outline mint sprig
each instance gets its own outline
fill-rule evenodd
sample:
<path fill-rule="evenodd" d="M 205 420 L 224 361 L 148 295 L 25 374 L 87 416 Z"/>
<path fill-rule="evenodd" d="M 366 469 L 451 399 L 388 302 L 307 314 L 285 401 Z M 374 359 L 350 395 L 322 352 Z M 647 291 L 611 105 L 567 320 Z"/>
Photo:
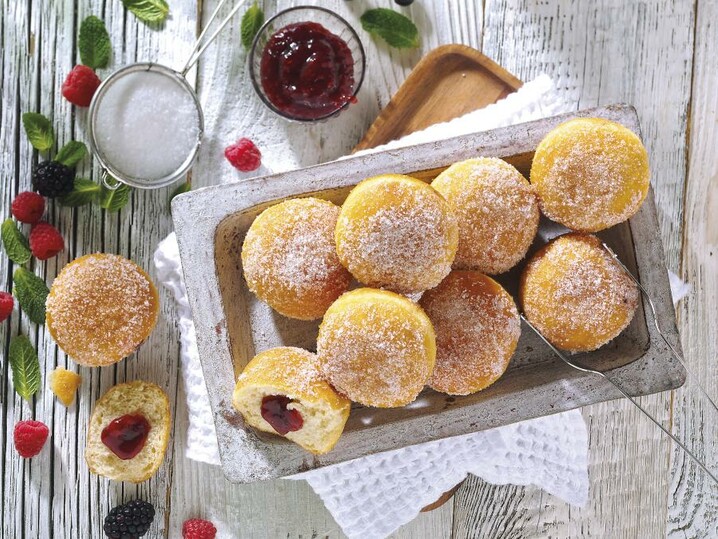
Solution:
<path fill-rule="evenodd" d="M 373 35 L 382 38 L 391 46 L 397 48 L 415 48 L 419 46 L 419 33 L 417 27 L 412 21 L 402 14 L 387 8 L 376 8 L 368 10 L 360 17 L 360 21 L 364 30 Z"/>
<path fill-rule="evenodd" d="M 11 339 L 9 349 L 9 362 L 12 369 L 13 381 L 13 385 L 16 392 L 27 401 L 38 391 L 41 381 L 40 367 L 37 352 L 28 338 L 23 335 L 17 335 Z"/>
<path fill-rule="evenodd" d="M 24 113 L 22 116 L 22 123 L 27 136 L 32 146 L 39 151 L 44 151 L 48 150 L 54 145 L 55 139 L 54 131 L 51 123 L 49 119 L 43 115 L 38 113 Z"/>
<path fill-rule="evenodd" d="M 245 49 L 249 49 L 251 46 L 254 39 L 264 22 L 264 13 L 256 1 L 245 13 L 242 18 L 241 25 L 241 40 Z"/>
<path fill-rule="evenodd" d="M 20 306 L 32 322 L 41 325 L 45 323 L 45 305 L 49 290 L 45 282 L 39 277 L 30 271 L 23 267 L 18 267 L 13 274 L 14 287 L 13 292 Z"/>
<path fill-rule="evenodd" d="M 85 65 L 93 69 L 105 68 L 109 64 L 111 53 L 111 44 L 109 34 L 103 21 L 94 16 L 88 16 L 81 24 L 78 37 L 78 46 L 81 62 Z"/>
<path fill-rule="evenodd" d="M 87 148 L 85 144 L 75 140 L 67 142 L 56 155 L 54 160 L 59 162 L 68 167 L 75 167 L 79 161 L 83 159 L 87 153 Z"/>
<path fill-rule="evenodd" d="M 115 189 L 109 189 L 103 185 L 101 188 L 99 203 L 100 207 L 110 212 L 116 212 L 123 208 L 128 203 L 132 190 L 128 185 L 122 184 Z"/>
<path fill-rule="evenodd" d="M 30 261 L 32 255 L 27 238 L 22 233 L 17 226 L 13 219 L 9 218 L 4 221 L 0 227 L 0 235 L 4 249 L 9 259 L 15 263 L 20 265 L 25 264 Z"/>
<path fill-rule="evenodd" d="M 169 13 L 169 6 L 165 0 L 122 0 L 124 7 L 134 14 L 137 18 L 144 22 L 152 24 L 157 24 L 163 22 L 167 17 Z"/>
<path fill-rule="evenodd" d="M 68 207 L 77 207 L 85 205 L 99 199 L 99 196 L 101 192 L 101 186 L 90 179 L 75 177 L 73 190 L 68 194 L 56 199 L 60 205 Z"/>

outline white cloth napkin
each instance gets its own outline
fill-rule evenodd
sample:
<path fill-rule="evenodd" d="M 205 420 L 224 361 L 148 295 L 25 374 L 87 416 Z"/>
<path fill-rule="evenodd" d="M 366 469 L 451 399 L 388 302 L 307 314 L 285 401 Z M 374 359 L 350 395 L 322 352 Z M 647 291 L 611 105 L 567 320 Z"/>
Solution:
<path fill-rule="evenodd" d="M 347 536 L 359 539 L 383 538 L 414 518 L 421 508 L 435 500 L 471 473 L 495 484 L 533 484 L 575 505 L 584 505 L 588 495 L 588 478 L 587 465 L 588 439 L 586 426 L 579 411 L 573 410 L 504 427 L 379 454 L 293 476 L 292 479 L 306 479 L 322 499 Z M 160 281 L 172 292 L 177 303 L 181 338 L 181 366 L 189 412 L 187 454 L 189 458 L 212 464 L 220 463 L 213 419 L 199 361 L 193 325 L 183 282 L 176 239 L 173 234 L 159 244 L 154 260 Z M 550 77 L 542 75 L 498 103 L 443 124 L 438 124 L 377 149 L 396 147 L 514 124 L 557 114 L 574 109 L 560 98 Z"/>

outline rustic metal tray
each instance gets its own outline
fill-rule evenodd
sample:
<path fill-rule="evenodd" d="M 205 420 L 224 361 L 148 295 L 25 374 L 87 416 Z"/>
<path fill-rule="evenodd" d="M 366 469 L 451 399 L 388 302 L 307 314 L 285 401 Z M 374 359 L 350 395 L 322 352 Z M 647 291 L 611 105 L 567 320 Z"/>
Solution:
<path fill-rule="evenodd" d="M 515 355 L 505 375 L 490 388 L 468 397 L 451 397 L 426 389 L 412 405 L 396 409 L 377 409 L 354 406 L 344 434 L 332 452 L 316 457 L 282 438 L 245 428 L 242 416 L 234 410 L 231 401 L 236 376 L 256 353 L 274 346 L 288 345 L 314 349 L 318 323 L 291 320 L 275 313 L 248 291 L 242 273 L 240 252 L 245 233 L 256 216 L 267 207 L 287 198 L 312 195 L 341 203 L 353 185 L 370 176 L 384 172 L 405 173 L 428 180 L 454 162 L 477 156 L 503 157 L 527 176 L 534 150 L 547 131 L 571 117 L 595 116 L 615 120 L 641 135 L 636 110 L 626 105 L 613 105 L 432 143 L 353 157 L 304 169 L 202 189 L 175 197 L 172 207 L 187 291 L 195 323 L 199 353 L 215 419 L 223 470 L 229 481 L 250 482 L 279 477 L 417 443 L 474 432 L 611 399 L 620 396 L 597 377 L 568 368 L 525 326 Z M 641 307 L 631 325 L 619 337 L 598 351 L 582 355 L 580 361 L 602 370 L 611 370 L 631 395 L 643 395 L 680 387 L 686 374 L 659 337 L 649 313 Z M 600 234 L 644 285 L 654 299 L 661 324 L 670 341 L 680 347 L 652 190 L 641 209 L 631 220 Z M 533 249 L 566 229 L 543 219 Z M 518 269 L 499 278 L 511 293 L 516 293 Z"/>

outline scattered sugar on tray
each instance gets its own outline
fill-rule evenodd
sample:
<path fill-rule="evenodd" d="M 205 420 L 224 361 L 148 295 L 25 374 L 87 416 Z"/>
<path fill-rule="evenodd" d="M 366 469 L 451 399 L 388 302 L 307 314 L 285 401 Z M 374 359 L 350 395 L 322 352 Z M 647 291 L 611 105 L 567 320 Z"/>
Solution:
<path fill-rule="evenodd" d="M 134 178 L 151 180 L 164 177 L 177 171 L 191 154 L 197 143 L 200 129 L 198 108 L 192 96 L 178 82 L 163 74 L 150 71 L 136 71 L 118 78 L 107 90 L 97 105 L 94 131 L 99 151 L 111 165 L 124 174 Z"/>

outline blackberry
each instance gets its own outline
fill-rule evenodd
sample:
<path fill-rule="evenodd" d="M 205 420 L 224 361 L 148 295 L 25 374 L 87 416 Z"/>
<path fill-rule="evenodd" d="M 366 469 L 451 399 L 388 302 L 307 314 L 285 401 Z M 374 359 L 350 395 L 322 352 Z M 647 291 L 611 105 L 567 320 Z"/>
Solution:
<path fill-rule="evenodd" d="M 412 4 L 414 0 L 395 0 L 396 3 L 401 6 L 408 6 Z"/>
<path fill-rule="evenodd" d="M 142 500 L 134 500 L 127 503 L 113 508 L 109 514 L 105 517 L 103 529 L 107 537 L 111 539 L 137 539 L 147 533 L 153 520 L 155 513 L 154 507 L 149 503 Z"/>
<path fill-rule="evenodd" d="M 32 182 L 34 190 L 43 196 L 50 198 L 58 197 L 70 193 L 73 189 L 74 185 L 75 173 L 73 169 L 57 161 L 47 161 L 38 164 L 33 171 Z"/>

